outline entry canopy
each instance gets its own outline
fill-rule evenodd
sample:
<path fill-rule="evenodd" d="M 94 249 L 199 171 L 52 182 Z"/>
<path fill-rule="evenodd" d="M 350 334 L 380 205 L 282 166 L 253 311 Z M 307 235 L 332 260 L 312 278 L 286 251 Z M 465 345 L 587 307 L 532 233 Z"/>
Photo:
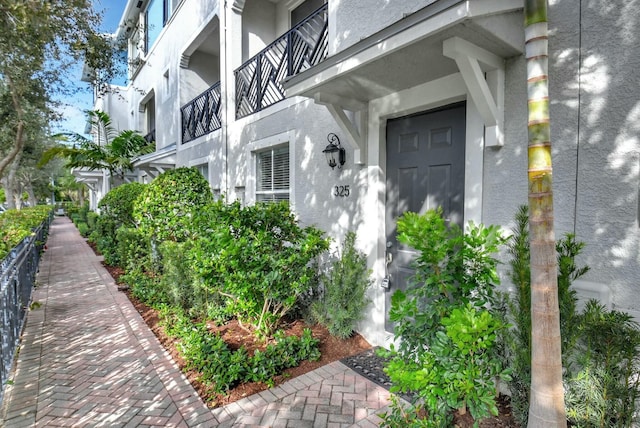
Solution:
<path fill-rule="evenodd" d="M 350 119 L 354 116 L 345 112 L 366 112 L 368 102 L 456 73 L 461 73 L 469 93 L 484 119 L 488 134 L 485 145 L 502 146 L 501 130 L 504 89 L 504 59 L 523 54 L 524 45 L 523 0 L 439 0 L 329 57 L 321 63 L 284 81 L 286 97 L 301 96 L 312 98 L 319 104 L 325 104 L 349 137 L 349 141 L 357 151 L 364 148 L 362 121 Z"/>

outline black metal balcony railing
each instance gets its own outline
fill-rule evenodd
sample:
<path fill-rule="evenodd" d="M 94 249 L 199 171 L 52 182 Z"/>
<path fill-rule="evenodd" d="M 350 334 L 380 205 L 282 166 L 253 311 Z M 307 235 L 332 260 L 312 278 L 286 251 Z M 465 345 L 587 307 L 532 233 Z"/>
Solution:
<path fill-rule="evenodd" d="M 221 127 L 221 97 L 220 82 L 217 82 L 204 92 L 182 107 L 181 108 L 182 136 L 182 143 L 186 143 L 216 130 Z"/>
<path fill-rule="evenodd" d="M 143 137 L 149 144 L 154 143 L 156 140 L 156 132 L 155 128 L 145 135 Z"/>
<path fill-rule="evenodd" d="M 236 85 L 236 118 L 240 118 L 261 110 L 284 99 L 284 90 L 281 83 L 286 77 L 295 75 L 321 62 L 326 58 L 328 53 L 327 3 L 245 63 L 235 71 Z"/>

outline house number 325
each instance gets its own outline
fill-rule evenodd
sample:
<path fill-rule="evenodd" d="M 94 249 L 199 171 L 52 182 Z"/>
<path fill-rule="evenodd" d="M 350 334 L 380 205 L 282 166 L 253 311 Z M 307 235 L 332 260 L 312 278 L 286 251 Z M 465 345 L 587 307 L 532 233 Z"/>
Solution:
<path fill-rule="evenodd" d="M 334 196 L 339 197 L 348 197 L 350 194 L 350 190 L 349 185 L 340 185 L 334 187 Z"/>

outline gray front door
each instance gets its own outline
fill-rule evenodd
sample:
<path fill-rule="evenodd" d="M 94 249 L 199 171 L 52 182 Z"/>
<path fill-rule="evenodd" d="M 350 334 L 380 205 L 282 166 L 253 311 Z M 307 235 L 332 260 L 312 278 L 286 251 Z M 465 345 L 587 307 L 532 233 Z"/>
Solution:
<path fill-rule="evenodd" d="M 442 109 L 387 121 L 386 227 L 389 288 L 385 291 L 386 314 L 385 325 L 386 331 L 393 331 L 393 325 L 389 322 L 388 315 L 392 294 L 399 289 L 406 289 L 408 279 L 414 274 L 411 264 L 416 252 L 397 242 L 396 224 L 398 217 L 407 211 L 422 213 L 441 206 L 445 217 L 449 222 L 463 226 L 465 154 L 465 114 L 466 108 L 463 103 Z"/>

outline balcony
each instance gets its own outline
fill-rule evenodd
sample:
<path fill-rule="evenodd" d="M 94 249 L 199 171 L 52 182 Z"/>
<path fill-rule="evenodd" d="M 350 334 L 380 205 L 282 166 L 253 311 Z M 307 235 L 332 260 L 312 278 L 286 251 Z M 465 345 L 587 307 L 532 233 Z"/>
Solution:
<path fill-rule="evenodd" d="M 328 51 L 327 10 L 327 3 L 282 36 L 277 39 L 235 71 L 236 85 L 236 118 L 240 118 L 262 110 L 284 99 L 284 90 L 281 83 L 286 78 L 297 74 L 323 61 L 327 56 Z"/>
<path fill-rule="evenodd" d="M 150 131 L 150 132 L 143 136 L 144 140 L 148 142 L 146 143 L 152 144 L 150 143 L 155 143 L 156 139 L 156 134 L 155 127 L 154 129 Z"/>
<path fill-rule="evenodd" d="M 182 107 L 181 108 L 182 143 L 186 143 L 204 135 L 211 133 L 221 127 L 221 97 L 220 82 L 217 82 L 204 92 Z"/>

